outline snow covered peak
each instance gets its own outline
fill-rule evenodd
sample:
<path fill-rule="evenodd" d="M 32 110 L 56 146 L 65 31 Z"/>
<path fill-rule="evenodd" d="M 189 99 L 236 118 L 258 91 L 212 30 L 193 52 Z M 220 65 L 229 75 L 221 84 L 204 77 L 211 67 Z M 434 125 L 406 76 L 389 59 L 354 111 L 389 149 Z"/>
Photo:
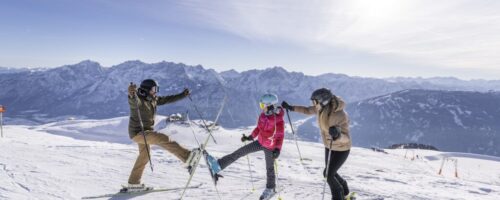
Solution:
<path fill-rule="evenodd" d="M 98 62 L 90 60 L 84 60 L 80 62 L 75 65 L 84 65 L 89 66 L 93 65 L 97 65 L 101 66 L 100 65 Z"/>
<path fill-rule="evenodd" d="M 119 66 L 127 66 L 131 67 L 136 66 L 142 66 L 147 64 L 139 60 L 128 60 L 130 61 L 126 61 L 118 65 Z"/>
<path fill-rule="evenodd" d="M 241 74 L 235 70 L 233 69 L 225 71 L 224 71 L 219 74 L 224 78 L 230 79 L 234 79 L 239 78 Z"/>
<path fill-rule="evenodd" d="M 339 80 L 344 79 L 349 79 L 350 77 L 344 74 L 326 73 L 328 74 L 325 74 L 319 76 L 319 77 L 327 79 Z"/>
<path fill-rule="evenodd" d="M 49 70 L 50 71 L 57 73 L 68 73 L 72 75 L 96 75 L 102 73 L 104 70 L 102 66 L 97 62 L 96 62 L 89 60 L 85 60 L 75 64 L 71 65 L 67 65 Z"/>
<path fill-rule="evenodd" d="M 20 68 L 4 67 L 0 67 L 0 74 L 9 74 L 23 72 L 29 71 L 29 69 L 27 68 Z"/>

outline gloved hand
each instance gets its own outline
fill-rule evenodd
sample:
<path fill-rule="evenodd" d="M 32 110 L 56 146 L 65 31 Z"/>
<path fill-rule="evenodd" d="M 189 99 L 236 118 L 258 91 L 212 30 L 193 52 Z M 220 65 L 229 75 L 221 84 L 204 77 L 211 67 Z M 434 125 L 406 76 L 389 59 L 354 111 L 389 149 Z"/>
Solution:
<path fill-rule="evenodd" d="M 329 128 L 329 134 L 334 141 L 338 139 L 339 138 L 340 138 L 341 133 L 340 128 L 336 126 L 333 126 Z"/>
<path fill-rule="evenodd" d="M 128 87 L 128 93 L 129 97 L 134 97 L 136 94 L 137 90 L 137 86 L 133 83 L 131 82 L 129 86 Z"/>
<path fill-rule="evenodd" d="M 281 106 L 287 110 L 292 111 L 294 111 L 294 107 L 290 105 L 285 101 L 283 101 L 281 105 Z"/>
<path fill-rule="evenodd" d="M 191 94 L 190 90 L 187 88 L 185 88 L 182 93 L 184 96 L 187 96 Z"/>
<path fill-rule="evenodd" d="M 241 140 L 242 142 L 249 141 L 253 141 L 253 137 L 251 135 L 247 136 L 243 134 Z"/>
<path fill-rule="evenodd" d="M 280 150 L 277 148 L 275 148 L 272 153 L 272 157 L 275 159 L 277 159 L 278 158 L 280 154 Z"/>

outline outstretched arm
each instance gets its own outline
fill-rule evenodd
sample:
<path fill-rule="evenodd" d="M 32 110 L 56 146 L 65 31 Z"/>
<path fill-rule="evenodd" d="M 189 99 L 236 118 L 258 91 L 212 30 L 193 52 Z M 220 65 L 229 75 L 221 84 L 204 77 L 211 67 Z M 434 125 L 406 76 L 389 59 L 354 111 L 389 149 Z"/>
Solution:
<path fill-rule="evenodd" d="M 311 115 L 316 114 L 316 108 L 315 110 L 314 106 L 307 107 L 301 106 L 293 106 L 289 104 L 285 101 L 283 101 L 281 105 L 282 107 L 288 111 L 293 111 L 301 113 L 308 115 Z"/>
<path fill-rule="evenodd" d="M 293 106 L 295 112 L 297 112 L 308 115 L 312 115 L 316 114 L 316 110 L 314 106 L 305 107 L 303 106 Z"/>
<path fill-rule="evenodd" d="M 163 105 L 168 103 L 172 103 L 182 99 L 188 96 L 190 93 L 189 89 L 184 89 L 184 91 L 178 94 L 174 95 L 166 96 L 162 96 L 158 97 L 157 105 Z"/>

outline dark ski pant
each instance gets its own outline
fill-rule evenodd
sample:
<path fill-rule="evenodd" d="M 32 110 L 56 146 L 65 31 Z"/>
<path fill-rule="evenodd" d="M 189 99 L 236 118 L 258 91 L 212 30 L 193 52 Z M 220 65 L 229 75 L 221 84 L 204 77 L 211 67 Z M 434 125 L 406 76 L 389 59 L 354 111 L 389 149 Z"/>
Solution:
<path fill-rule="evenodd" d="M 219 159 L 218 161 L 220 166 L 222 170 L 224 169 L 235 161 L 242 157 L 255 152 L 259 151 L 263 151 L 265 155 L 266 166 L 267 176 L 267 180 L 266 187 L 269 188 L 275 188 L 275 178 L 274 163 L 274 159 L 272 155 L 272 151 L 262 146 L 258 141 L 254 141 L 254 142 L 248 144 L 240 148 L 234 152 Z"/>
<path fill-rule="evenodd" d="M 146 148 L 150 149 L 150 145 L 157 145 L 165 149 L 174 155 L 184 163 L 188 158 L 190 151 L 185 148 L 181 146 L 176 142 L 172 140 L 166 135 L 158 132 L 152 131 L 146 131 L 146 139 L 148 144 L 146 147 L 144 140 L 144 136 L 141 134 L 136 135 L 132 140 L 138 144 L 139 154 L 129 177 L 128 183 L 133 184 L 139 184 L 144 170 L 149 161 L 149 159 Z"/>
<path fill-rule="evenodd" d="M 329 152 L 331 152 L 330 161 L 330 165 L 328 168 L 328 173 L 327 182 L 330 188 L 332 196 L 332 200 L 344 200 L 345 195 L 349 194 L 349 189 L 347 183 L 337 172 L 344 163 L 348 157 L 350 150 L 345 151 L 330 151 L 328 148 L 325 148 L 325 167 L 328 163 L 328 156 Z M 324 175 L 326 175 L 326 166 L 325 168 Z"/>

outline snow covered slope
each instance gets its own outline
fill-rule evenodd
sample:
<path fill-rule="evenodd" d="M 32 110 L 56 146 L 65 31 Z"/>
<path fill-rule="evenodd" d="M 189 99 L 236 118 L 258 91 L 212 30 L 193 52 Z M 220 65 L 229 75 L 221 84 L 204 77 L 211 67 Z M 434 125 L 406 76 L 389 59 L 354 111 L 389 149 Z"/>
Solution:
<path fill-rule="evenodd" d="M 82 197 L 115 192 L 126 182 L 137 153 L 136 146 L 127 141 L 127 117 L 104 120 L 65 121 L 39 126 L 4 126 L 5 137 L 0 140 L 0 199 L 78 199 Z M 359 199 L 500 199 L 500 161 L 495 157 L 480 157 L 431 151 L 386 150 L 388 154 L 377 152 L 362 148 L 353 148 L 347 162 L 339 172 L 349 183 L 351 190 L 359 192 Z M 285 187 L 281 195 L 285 200 L 293 199 L 316 200 L 321 198 L 323 179 L 321 175 L 323 167 L 323 147 L 317 143 L 299 142 L 304 157 L 313 159 L 304 166 L 299 163 L 297 151 L 293 141 L 287 140 L 279 160 L 279 186 Z M 251 165 L 256 191 L 252 193 L 252 185 L 246 159 L 238 160 L 221 174 L 226 176 L 219 181 L 219 190 L 223 199 L 257 199 L 265 184 L 265 174 L 263 153 L 250 154 Z M 160 148 L 153 148 L 152 153 L 154 172 L 146 168 L 142 181 L 154 186 L 177 187 L 184 185 L 188 176 L 187 171 L 175 157 Z M 210 142 L 207 150 L 216 156 L 222 156 L 231 152 L 242 145 L 239 139 L 242 133 L 249 133 L 252 129 L 226 129 L 220 128 L 214 133 L 219 145 Z M 195 175 L 193 183 L 205 183 L 198 189 L 189 190 L 186 199 L 217 199 L 206 166 L 202 165 Z M 196 145 L 190 126 L 179 124 L 166 125 L 164 121 L 158 120 L 157 128 L 187 147 L 192 148 Z M 174 191 L 111 199 L 175 199 L 179 197 L 180 191 Z M 458 178 L 454 178 L 454 170 L 450 163 L 446 163 L 442 175 L 437 175 L 443 155 L 458 159 Z M 201 128 L 193 127 L 198 139 L 206 138 L 206 133 Z M 419 156 L 413 160 L 404 158 L 405 153 L 408 157 Z"/>

